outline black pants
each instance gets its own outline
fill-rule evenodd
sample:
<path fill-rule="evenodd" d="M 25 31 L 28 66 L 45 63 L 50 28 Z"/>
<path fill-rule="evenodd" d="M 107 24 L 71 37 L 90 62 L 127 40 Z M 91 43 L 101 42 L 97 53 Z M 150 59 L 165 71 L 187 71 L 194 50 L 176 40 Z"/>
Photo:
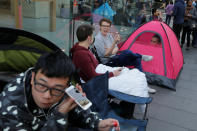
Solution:
<path fill-rule="evenodd" d="M 176 35 L 178 40 L 180 39 L 180 33 L 182 29 L 183 25 L 184 24 L 173 24 L 173 30 Z"/>
<path fill-rule="evenodd" d="M 192 32 L 193 37 L 192 46 L 196 46 L 197 44 L 197 29 L 195 29 L 197 28 L 193 29 L 193 34 Z"/>
<path fill-rule="evenodd" d="M 134 108 L 135 110 L 135 104 L 133 103 L 131 103 L 123 101 L 120 103 L 120 107 L 121 105 L 123 112 L 119 115 L 122 116 L 124 118 L 128 119 L 133 118 Z"/>
<path fill-rule="evenodd" d="M 190 47 L 190 37 L 191 31 L 190 26 L 183 26 L 183 31 L 181 39 L 181 44 L 184 45 L 186 36 L 187 34 L 187 47 Z"/>

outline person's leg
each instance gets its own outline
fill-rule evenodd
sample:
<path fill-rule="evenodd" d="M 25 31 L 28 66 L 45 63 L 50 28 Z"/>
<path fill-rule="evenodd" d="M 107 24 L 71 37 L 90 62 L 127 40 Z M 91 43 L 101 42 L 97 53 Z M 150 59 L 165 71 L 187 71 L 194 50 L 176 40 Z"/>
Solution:
<path fill-rule="evenodd" d="M 190 44 L 190 38 L 191 30 L 188 26 L 187 31 L 187 48 L 185 49 L 189 50 Z"/>
<path fill-rule="evenodd" d="M 178 41 L 180 38 L 180 34 L 183 28 L 183 24 L 178 24 Z"/>
<path fill-rule="evenodd" d="M 165 23 L 168 24 L 168 17 L 169 19 L 168 15 L 166 15 L 166 19 Z"/>
<path fill-rule="evenodd" d="M 122 109 L 122 111 L 120 115 L 121 116 L 124 118 L 130 119 L 133 118 L 134 111 L 135 107 L 135 104 L 133 103 L 131 103 L 123 101 L 119 103 L 121 104 L 120 105 Z"/>
<path fill-rule="evenodd" d="M 192 45 L 195 49 L 197 46 L 197 30 L 195 29 L 194 28 L 192 35 L 193 33 L 193 38 Z"/>
<path fill-rule="evenodd" d="M 170 25 L 171 18 L 171 14 L 170 16 L 169 14 L 168 25 Z"/>
<path fill-rule="evenodd" d="M 153 57 L 152 56 L 137 54 L 139 53 L 133 53 L 133 52 L 129 50 L 125 50 L 123 51 L 118 55 L 113 58 L 111 63 L 117 64 L 115 65 L 118 66 L 133 66 L 141 71 L 142 71 L 142 69 L 141 60 L 148 61 L 152 60 Z"/>
<path fill-rule="evenodd" d="M 135 53 L 131 52 L 133 51 L 127 50 L 122 51 L 119 55 L 116 55 L 110 59 L 110 60 L 106 65 L 113 67 L 117 67 L 120 66 L 118 67 L 129 66 L 133 66 L 141 71 L 142 71 L 142 67 L 141 63 L 142 55 Z"/>
<path fill-rule="evenodd" d="M 183 30 L 181 38 L 181 46 L 182 48 L 185 42 L 185 38 L 187 31 L 187 27 L 183 27 Z"/>
<path fill-rule="evenodd" d="M 129 50 L 125 50 L 121 52 L 119 56 L 119 60 L 118 62 L 119 66 L 133 66 L 141 71 L 142 71 L 142 64 L 141 66 L 142 55 L 135 53 L 133 53 L 133 52 Z"/>
<path fill-rule="evenodd" d="M 178 41 L 180 38 L 180 33 L 182 29 L 182 24 L 174 24 L 173 27 L 174 33 L 176 34 Z"/>
<path fill-rule="evenodd" d="M 169 15 L 165 16 L 167 17 L 166 22 L 166 24 L 170 25 L 169 24 L 171 16 Z"/>
<path fill-rule="evenodd" d="M 121 52 L 120 55 L 124 57 L 129 57 L 130 60 L 138 58 L 142 58 L 142 55 L 138 54 L 139 53 L 134 53 L 130 50 L 125 50 Z"/>
<path fill-rule="evenodd" d="M 178 40 L 177 26 L 177 24 L 173 24 L 173 30 L 177 37 Z"/>

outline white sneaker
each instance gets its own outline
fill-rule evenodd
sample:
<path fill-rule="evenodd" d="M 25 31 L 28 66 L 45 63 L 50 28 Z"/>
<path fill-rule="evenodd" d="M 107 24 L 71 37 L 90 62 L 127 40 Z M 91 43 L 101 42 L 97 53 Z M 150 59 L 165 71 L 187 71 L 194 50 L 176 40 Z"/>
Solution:
<path fill-rule="evenodd" d="M 153 56 L 147 55 L 142 55 L 142 60 L 145 61 L 151 61 L 153 58 Z"/>
<path fill-rule="evenodd" d="M 156 92 L 156 90 L 152 88 L 148 87 L 148 92 L 151 94 L 155 94 Z"/>

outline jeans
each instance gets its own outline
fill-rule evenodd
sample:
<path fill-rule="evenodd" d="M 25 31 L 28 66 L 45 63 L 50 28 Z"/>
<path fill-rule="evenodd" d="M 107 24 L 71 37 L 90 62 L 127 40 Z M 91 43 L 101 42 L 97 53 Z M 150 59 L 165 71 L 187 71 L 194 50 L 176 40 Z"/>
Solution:
<path fill-rule="evenodd" d="M 107 64 L 108 66 L 115 67 L 129 66 L 133 66 L 141 71 L 142 71 L 142 67 L 141 63 L 142 55 L 141 55 L 137 53 L 133 53 L 133 52 L 129 50 L 125 50 L 120 53 L 121 54 L 116 55 L 110 59 L 110 60 Z"/>
<path fill-rule="evenodd" d="M 168 24 L 169 26 L 171 19 L 171 15 L 166 15 L 166 22 L 165 20 L 166 24 Z"/>

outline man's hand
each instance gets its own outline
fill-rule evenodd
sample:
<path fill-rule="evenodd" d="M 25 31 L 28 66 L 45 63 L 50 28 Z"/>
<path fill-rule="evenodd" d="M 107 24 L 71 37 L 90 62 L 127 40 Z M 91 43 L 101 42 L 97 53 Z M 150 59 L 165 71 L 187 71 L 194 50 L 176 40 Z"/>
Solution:
<path fill-rule="evenodd" d="M 115 43 L 119 42 L 120 40 L 120 36 L 117 32 L 114 36 L 114 39 Z"/>
<path fill-rule="evenodd" d="M 85 95 L 85 94 L 82 89 L 81 87 L 82 86 L 78 84 L 77 83 L 75 87 L 79 90 L 78 91 L 84 95 Z"/>
<path fill-rule="evenodd" d="M 191 14 L 187 14 L 187 17 L 192 17 L 192 15 Z"/>
<path fill-rule="evenodd" d="M 120 68 L 116 70 L 113 72 L 114 77 L 115 76 L 121 75 L 120 74 L 123 68 Z"/>
<path fill-rule="evenodd" d="M 67 98 L 63 100 L 61 104 L 59 106 L 58 111 L 63 114 L 66 114 L 71 110 L 77 106 L 77 105 L 73 99 L 69 97 L 67 97 Z"/>
<path fill-rule="evenodd" d="M 109 119 L 102 120 L 99 122 L 98 129 L 100 131 L 109 131 L 113 126 L 114 128 L 114 124 L 117 123 L 116 128 L 115 126 L 116 131 L 120 131 L 120 129 L 119 122 L 117 120 L 109 118 Z"/>
<path fill-rule="evenodd" d="M 59 106 L 58 111 L 63 114 L 66 114 L 71 110 L 77 106 L 77 105 L 73 99 L 69 97 L 68 97 L 64 100 L 63 101 Z M 76 84 L 76 87 L 79 91 L 80 92 L 85 96 L 85 92 L 84 94 L 81 87 L 79 84 Z"/>

